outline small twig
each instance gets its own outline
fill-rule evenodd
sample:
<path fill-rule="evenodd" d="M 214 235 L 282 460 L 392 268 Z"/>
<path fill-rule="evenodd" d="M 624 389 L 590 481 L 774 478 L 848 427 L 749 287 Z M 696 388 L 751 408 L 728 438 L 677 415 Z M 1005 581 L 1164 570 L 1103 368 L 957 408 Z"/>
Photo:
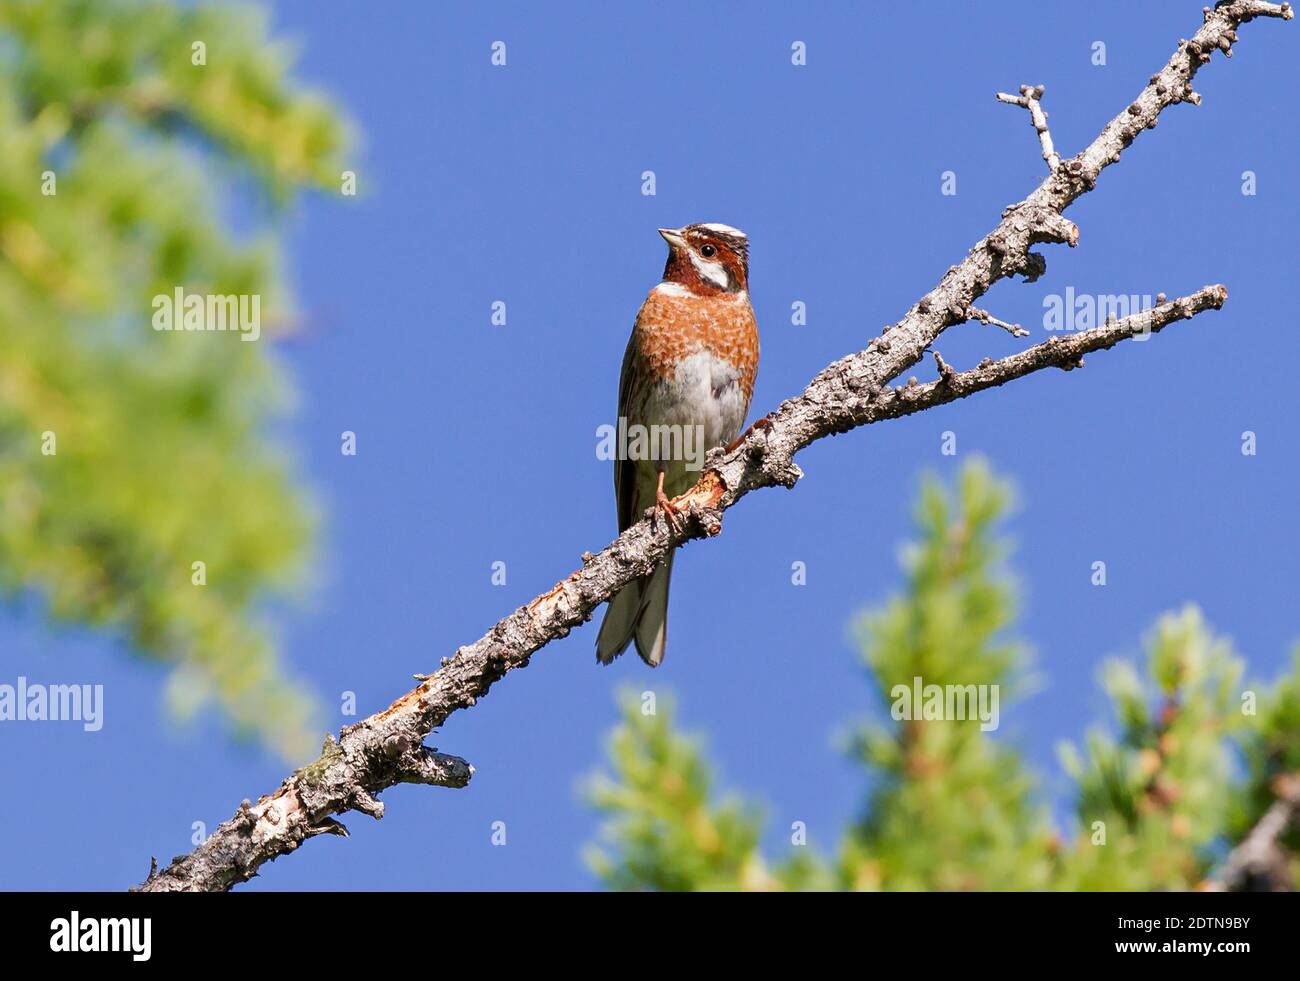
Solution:
<path fill-rule="evenodd" d="M 974 307 L 969 307 L 966 312 L 967 318 L 975 320 L 987 325 L 997 326 L 1009 332 L 1015 337 L 1025 337 L 1030 336 L 1030 331 L 1017 324 L 1010 323 L 995 317 L 985 310 Z"/>
<path fill-rule="evenodd" d="M 1055 150 L 1047 122 L 1047 115 L 1041 106 L 1041 99 L 1045 90 L 1043 85 L 1034 86 L 1022 85 L 1019 90 L 1021 96 L 1014 96 L 1004 93 L 997 93 L 996 97 L 999 101 L 1020 106 L 1029 110 L 1032 124 L 1038 135 L 1042 150 L 1042 156 L 1052 173 L 1058 172 L 1062 160 Z"/>
<path fill-rule="evenodd" d="M 932 354 L 936 364 L 942 382 L 950 384 L 957 374 L 953 368 L 943 359 L 938 351 L 933 351 Z"/>

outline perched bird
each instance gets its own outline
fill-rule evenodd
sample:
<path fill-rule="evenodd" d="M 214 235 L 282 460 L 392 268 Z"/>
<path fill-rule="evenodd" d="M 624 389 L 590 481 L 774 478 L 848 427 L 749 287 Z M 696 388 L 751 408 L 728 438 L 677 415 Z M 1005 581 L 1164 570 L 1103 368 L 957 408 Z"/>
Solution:
<path fill-rule="evenodd" d="M 658 231 L 668 243 L 669 253 L 662 281 L 651 290 L 637 316 L 622 364 L 618 405 L 619 418 L 629 427 L 669 427 L 674 437 L 703 438 L 701 452 L 730 442 L 740 433 L 751 399 L 759 356 L 757 328 L 748 293 L 748 241 L 745 233 L 724 224 L 706 223 Z M 669 583 L 673 557 L 672 552 L 653 573 L 627 585 L 611 599 L 597 639 L 597 660 L 607 665 L 633 641 L 642 660 L 653 668 L 664 658 Z M 615 459 L 614 480 L 620 533 L 635 523 L 652 504 L 671 522 L 677 514 L 669 499 L 687 491 L 699 479 L 698 463 L 675 451 L 666 459 Z M 678 450 L 690 443 L 678 441 Z"/>

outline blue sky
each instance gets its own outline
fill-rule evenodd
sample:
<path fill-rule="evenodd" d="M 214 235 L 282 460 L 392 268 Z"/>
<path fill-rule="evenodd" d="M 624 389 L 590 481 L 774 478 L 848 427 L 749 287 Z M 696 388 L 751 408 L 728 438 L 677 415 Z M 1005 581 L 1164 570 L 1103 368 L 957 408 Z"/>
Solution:
<path fill-rule="evenodd" d="M 993 93 L 1042 82 L 1057 148 L 1068 156 L 1090 141 L 1200 22 L 1200 3 L 1044 3 L 1026 11 L 976 3 L 868 4 L 363 4 L 298 0 L 273 7 L 275 31 L 298 42 L 300 79 L 344 105 L 364 138 L 355 163 L 362 197 L 305 199 L 285 230 L 289 269 L 309 329 L 279 351 L 299 395 L 287 437 L 327 518 L 310 601 L 276 615 L 286 659 L 334 714 L 342 690 L 356 691 L 361 716 L 380 709 L 444 657 L 563 576 L 616 531 L 609 466 L 595 455 L 596 427 L 612 420 L 622 351 L 637 307 L 663 269 L 659 226 L 719 220 L 747 230 L 763 354 L 751 416 L 762 414 L 898 317 L 1040 180 L 1044 167 L 1025 111 L 996 103 Z M 1250 677 L 1274 677 L 1300 633 L 1295 489 L 1300 469 L 1290 364 L 1297 352 L 1295 311 L 1297 103 L 1288 93 L 1299 28 L 1269 19 L 1244 26 L 1234 59 L 1215 58 L 1196 81 L 1205 103 L 1171 108 L 1068 214 L 1082 229 L 1079 248 L 1044 247 L 1049 272 L 1038 284 L 998 283 L 983 305 L 1043 338 L 1043 296 L 1065 292 L 1179 295 L 1217 281 L 1229 286 L 1228 306 L 1090 359 L 1084 372 L 1042 374 L 940 409 L 821 442 L 798 458 L 807 476 L 795 490 L 755 493 L 729 514 L 720 540 L 688 546 L 676 562 L 666 663 L 653 674 L 632 656 L 598 669 L 594 625 L 548 647 L 430 741 L 477 766 L 470 789 L 393 788 L 384 821 L 349 815 L 350 839 L 317 839 L 245 888 L 592 888 L 579 851 L 597 829 L 577 786 L 599 765 L 619 686 L 676 693 L 686 728 L 704 733 L 726 785 L 767 805 L 769 853 L 781 854 L 791 820 L 806 821 L 811 845 L 827 851 L 860 801 L 863 775 L 834 749 L 834 736 L 872 703 L 847 632 L 853 614 L 897 588 L 896 557 L 920 473 L 946 474 L 975 453 L 1018 484 L 1022 506 L 1010 524 L 1025 610 L 1020 626 L 1044 685 L 1028 700 L 1002 708 L 1001 737 L 1022 747 L 1061 808 L 1056 746 L 1105 716 L 1095 673 L 1105 656 L 1131 653 L 1158 613 L 1194 600 L 1248 661 Z M 216 718 L 178 731 L 159 707 L 164 673 L 92 633 L 53 630 L 11 610 L 0 631 L 11 674 L 106 685 L 105 728 L 92 735 L 71 724 L 6 725 L 0 771 L 11 805 L 0 810 L 0 885 L 118 889 L 143 879 L 149 860 L 188 851 L 195 820 L 214 828 L 241 800 L 273 790 L 288 768 L 256 749 L 234 744 Z M 950 330 L 936 346 L 958 368 L 1026 344 L 975 323 Z M 357 432 L 358 456 L 339 455 L 341 431 Z M 1091 562 L 1107 562 L 1108 586 L 1090 586 Z M 492 822 L 507 822 L 508 846 L 491 846 Z M 507 325 L 489 324 L 492 301 L 507 302 Z M 957 433 L 958 456 L 940 455 L 943 431 Z M 789 584 L 794 560 L 807 563 L 807 586 Z M 793 301 L 807 303 L 807 326 L 790 325 Z M 495 40 L 507 42 L 507 66 L 489 64 Z M 792 42 L 806 42 L 807 66 L 790 65 Z M 1240 453 L 1243 431 L 1257 433 L 1258 455 Z M 656 172 L 657 195 L 641 195 L 642 171 Z M 956 173 L 957 195 L 939 193 L 943 171 Z M 506 562 L 507 585 L 491 585 L 491 564 Z M 1242 195 L 1242 171 L 1257 174 L 1258 194 Z M 1093 41 L 1106 43 L 1106 66 L 1091 64 Z"/>

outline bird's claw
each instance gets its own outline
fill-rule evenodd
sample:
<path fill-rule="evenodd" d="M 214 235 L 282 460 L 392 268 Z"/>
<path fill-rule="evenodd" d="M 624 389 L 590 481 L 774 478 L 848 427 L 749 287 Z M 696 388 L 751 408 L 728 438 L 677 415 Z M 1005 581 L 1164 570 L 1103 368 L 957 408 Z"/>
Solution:
<path fill-rule="evenodd" d="M 772 415 L 770 414 L 758 419 L 749 427 L 726 448 L 726 453 L 731 453 L 737 448 L 756 430 L 769 430 L 772 426 Z"/>
<path fill-rule="evenodd" d="M 680 530 L 678 519 L 681 514 L 681 510 L 661 489 L 656 492 L 655 514 L 663 513 L 671 529 L 675 532 Z"/>

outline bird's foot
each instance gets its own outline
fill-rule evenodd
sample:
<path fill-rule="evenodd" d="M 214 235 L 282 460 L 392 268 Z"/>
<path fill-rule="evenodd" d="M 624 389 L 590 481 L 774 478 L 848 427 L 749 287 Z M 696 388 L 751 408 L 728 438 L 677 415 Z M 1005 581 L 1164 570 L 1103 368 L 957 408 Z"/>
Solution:
<path fill-rule="evenodd" d="M 664 480 L 664 474 L 660 472 L 656 491 L 655 510 L 656 514 L 663 513 L 671 529 L 675 532 L 679 530 L 678 520 L 682 511 L 665 493 L 663 488 Z"/>
<path fill-rule="evenodd" d="M 726 448 L 726 453 L 731 453 L 738 447 L 757 429 L 770 429 L 772 425 L 771 413 L 757 420 Z"/>

